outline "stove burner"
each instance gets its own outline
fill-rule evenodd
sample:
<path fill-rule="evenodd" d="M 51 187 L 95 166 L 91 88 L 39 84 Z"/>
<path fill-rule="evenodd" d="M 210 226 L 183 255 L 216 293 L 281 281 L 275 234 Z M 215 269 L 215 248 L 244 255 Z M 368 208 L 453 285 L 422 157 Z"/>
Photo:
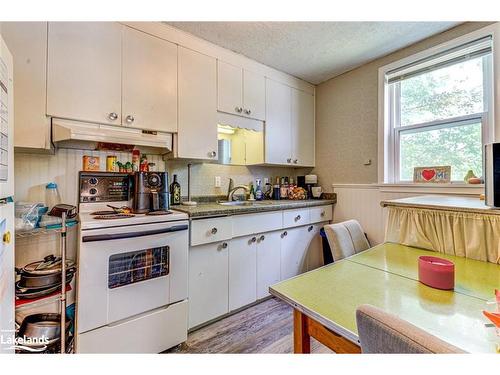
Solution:
<path fill-rule="evenodd" d="M 119 219 L 130 218 L 136 216 L 133 214 L 119 214 L 113 213 L 111 214 L 102 214 L 94 216 L 94 219 L 101 220 L 115 219 Z"/>
<path fill-rule="evenodd" d="M 100 211 L 96 211 L 89 214 L 91 215 L 112 215 L 116 214 L 116 212 L 112 210 L 104 210 Z"/>
<path fill-rule="evenodd" d="M 151 211 L 145 214 L 148 215 L 168 215 L 174 213 L 171 211 L 166 211 L 161 210 L 157 211 Z"/>

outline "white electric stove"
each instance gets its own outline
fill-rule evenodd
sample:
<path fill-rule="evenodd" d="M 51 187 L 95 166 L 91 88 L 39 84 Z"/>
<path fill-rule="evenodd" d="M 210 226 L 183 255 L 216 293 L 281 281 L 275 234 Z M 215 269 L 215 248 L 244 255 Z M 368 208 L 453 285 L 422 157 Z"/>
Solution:
<path fill-rule="evenodd" d="M 76 352 L 81 353 L 158 353 L 183 342 L 187 339 L 188 232 L 189 221 L 186 214 L 170 210 L 145 214 L 133 214 L 129 212 L 130 201 L 124 199 L 130 195 L 127 175 L 118 173 L 97 173 L 93 176 L 87 172 L 80 174 L 79 237 L 76 331 Z"/>

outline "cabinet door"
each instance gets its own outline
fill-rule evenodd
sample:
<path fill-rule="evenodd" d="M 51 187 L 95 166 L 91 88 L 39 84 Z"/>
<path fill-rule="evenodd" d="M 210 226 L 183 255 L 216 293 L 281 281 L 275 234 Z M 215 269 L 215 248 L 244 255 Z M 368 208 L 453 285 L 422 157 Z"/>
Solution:
<path fill-rule="evenodd" d="M 181 158 L 209 160 L 217 160 L 217 134 L 216 60 L 203 54 L 178 46 L 178 95 L 179 107 L 177 150 L 177 156 Z"/>
<path fill-rule="evenodd" d="M 124 27 L 123 42 L 122 105 L 123 125 L 137 128 L 167 132 L 177 132 L 177 45 L 128 27 Z"/>
<path fill-rule="evenodd" d="M 265 106 L 266 102 L 265 85 L 265 77 L 256 73 L 245 70 L 243 72 L 243 114 L 248 117 L 260 120 L 265 120 Z"/>
<path fill-rule="evenodd" d="M 281 279 L 285 280 L 300 274 L 307 270 L 307 250 L 310 240 L 309 232 L 307 230 L 308 227 L 300 227 L 296 228 L 288 229 L 281 233 Z"/>
<path fill-rule="evenodd" d="M 276 231 L 262 234 L 257 236 L 257 300 L 269 296 L 268 287 L 280 281 L 281 277 L 281 268 L 280 264 L 281 260 L 280 252 L 281 240 L 281 231 Z"/>
<path fill-rule="evenodd" d="M 256 236 L 249 236 L 247 237 L 241 237 L 230 241 L 229 260 L 229 311 L 235 310 L 241 307 L 256 301 L 256 267 L 256 250 L 257 246 L 256 241 Z"/>
<path fill-rule="evenodd" d="M 243 101 L 242 96 L 243 92 L 242 79 L 242 68 L 217 60 L 217 82 L 218 110 L 224 112 L 232 114 L 241 115 L 243 114 Z"/>
<path fill-rule="evenodd" d="M 314 96 L 308 93 L 292 88 L 292 104 L 291 108 L 292 136 L 292 158 L 293 164 L 311 167 L 315 166 L 315 139 L 314 106 Z"/>
<path fill-rule="evenodd" d="M 228 313 L 228 260 L 229 248 L 227 243 L 217 243 L 190 247 L 189 256 L 189 328 L 194 327 L 224 314 Z"/>
<path fill-rule="evenodd" d="M 119 23 L 103 22 L 50 22 L 48 26 L 48 65 L 47 88 L 47 113 L 52 116 L 92 122 L 112 124 L 121 124 L 121 45 L 122 27 Z"/>
<path fill-rule="evenodd" d="M 13 57 L 14 67 L 14 119 L 15 123 L 14 130 L 14 146 L 30 149 L 50 149 L 50 131 L 49 120 L 46 116 L 46 75 L 47 53 L 47 22 L 3 22 L 0 26 L 2 35 Z"/>
<path fill-rule="evenodd" d="M 267 79 L 266 80 L 266 107 L 265 140 L 265 161 L 269 164 L 282 164 L 286 165 L 291 163 L 291 88 L 283 84 Z"/>
<path fill-rule="evenodd" d="M 319 233 L 321 228 L 325 223 L 310 225 L 308 228 L 309 243 L 307 251 L 307 271 L 315 269 L 324 265 L 323 256 L 322 238 Z"/>

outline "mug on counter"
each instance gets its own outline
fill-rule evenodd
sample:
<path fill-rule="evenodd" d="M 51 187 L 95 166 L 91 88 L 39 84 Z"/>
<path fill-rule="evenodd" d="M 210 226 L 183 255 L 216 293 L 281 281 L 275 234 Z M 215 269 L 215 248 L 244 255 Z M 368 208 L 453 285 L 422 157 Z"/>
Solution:
<path fill-rule="evenodd" d="M 322 187 L 318 186 L 320 187 L 311 187 L 311 190 L 313 198 L 320 198 L 320 197 L 322 193 Z"/>

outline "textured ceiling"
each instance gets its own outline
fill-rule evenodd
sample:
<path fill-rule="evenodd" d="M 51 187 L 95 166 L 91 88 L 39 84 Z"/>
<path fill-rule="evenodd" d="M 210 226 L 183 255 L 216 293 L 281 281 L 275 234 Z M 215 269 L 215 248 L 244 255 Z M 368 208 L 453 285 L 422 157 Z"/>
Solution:
<path fill-rule="evenodd" d="M 315 84 L 320 83 L 370 61 L 455 26 L 459 22 L 166 22 L 169 24 L 218 45 L 237 52 L 257 61 Z"/>

